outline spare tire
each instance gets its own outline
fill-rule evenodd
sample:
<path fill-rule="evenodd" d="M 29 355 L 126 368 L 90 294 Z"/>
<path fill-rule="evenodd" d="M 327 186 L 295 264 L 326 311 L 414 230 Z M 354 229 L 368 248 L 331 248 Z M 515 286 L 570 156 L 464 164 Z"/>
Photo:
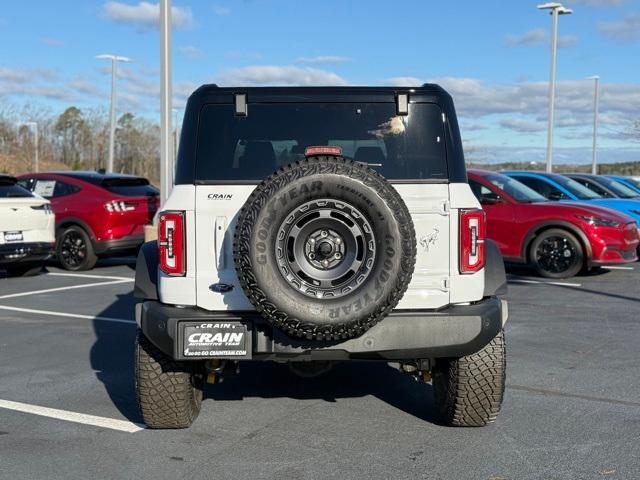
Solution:
<path fill-rule="evenodd" d="M 241 209 L 234 234 L 234 257 L 237 274 L 245 294 L 261 315 L 275 327 L 294 337 L 316 340 L 338 340 L 359 336 L 387 315 L 399 302 L 407 288 L 414 269 L 416 250 L 415 232 L 408 209 L 392 185 L 366 165 L 336 156 L 315 156 L 280 169 L 258 185 Z"/>

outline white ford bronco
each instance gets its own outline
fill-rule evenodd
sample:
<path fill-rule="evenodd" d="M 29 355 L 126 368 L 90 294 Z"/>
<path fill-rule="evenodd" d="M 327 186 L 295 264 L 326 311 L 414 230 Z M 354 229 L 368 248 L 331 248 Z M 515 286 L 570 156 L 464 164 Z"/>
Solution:
<path fill-rule="evenodd" d="M 462 146 L 452 98 L 435 84 L 414 88 L 369 87 L 305 88 L 221 88 L 211 85 L 199 88 L 188 100 L 177 162 L 174 187 L 159 216 L 158 241 L 145 243 L 137 259 L 135 293 L 143 301 L 137 305 L 136 391 L 144 422 L 151 428 L 188 428 L 200 411 L 204 382 L 213 383 L 246 361 L 289 362 L 293 371 L 306 376 L 324 373 L 334 361 L 378 361 L 394 363 L 420 381 L 433 381 L 434 397 L 445 425 L 480 426 L 495 420 L 503 399 L 506 361 L 503 328 L 507 318 L 506 302 L 497 297 L 507 289 L 504 268 L 497 246 L 485 239 L 485 217 L 467 182 Z"/>

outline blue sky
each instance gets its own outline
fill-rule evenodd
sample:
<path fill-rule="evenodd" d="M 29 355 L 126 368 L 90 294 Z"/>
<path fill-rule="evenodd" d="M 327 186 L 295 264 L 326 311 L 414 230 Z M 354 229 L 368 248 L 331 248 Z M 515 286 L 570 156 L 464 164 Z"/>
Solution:
<path fill-rule="evenodd" d="M 458 110 L 469 156 L 482 161 L 541 160 L 545 156 L 550 16 L 536 9 L 537 1 L 383 1 L 203 0 L 174 0 L 174 86 L 176 107 L 181 108 L 191 90 L 203 83 L 215 82 L 223 85 L 308 84 L 414 84 L 426 81 L 439 82 L 453 94 Z M 157 115 L 159 50 L 157 22 L 157 2 L 88 0 L 36 0 L 16 2 L 5 0 L 0 15 L 0 103 L 6 105 L 43 104 L 57 112 L 72 104 L 82 107 L 107 106 L 109 89 L 108 64 L 93 58 L 100 53 L 114 53 L 134 59 L 121 70 L 119 112 L 126 110 L 152 118 Z M 593 83 L 585 78 L 598 73 L 602 78 L 600 156 L 603 161 L 640 160 L 640 143 L 629 140 L 625 134 L 635 120 L 640 120 L 640 0 L 566 0 L 574 14 L 560 18 L 556 150 L 557 161 L 588 162 L 590 157 Z"/>

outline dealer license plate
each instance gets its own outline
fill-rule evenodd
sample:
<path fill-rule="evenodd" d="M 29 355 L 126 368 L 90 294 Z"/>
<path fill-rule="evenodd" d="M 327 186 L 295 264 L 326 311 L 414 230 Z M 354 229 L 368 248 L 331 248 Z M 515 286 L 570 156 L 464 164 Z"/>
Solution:
<path fill-rule="evenodd" d="M 241 358 L 246 359 L 251 358 L 251 342 L 247 325 L 239 322 L 180 322 L 183 358 Z"/>
<path fill-rule="evenodd" d="M 4 235 L 4 239 L 6 243 L 20 242 L 23 241 L 23 232 L 21 231 L 13 231 L 11 232 L 5 232 Z"/>

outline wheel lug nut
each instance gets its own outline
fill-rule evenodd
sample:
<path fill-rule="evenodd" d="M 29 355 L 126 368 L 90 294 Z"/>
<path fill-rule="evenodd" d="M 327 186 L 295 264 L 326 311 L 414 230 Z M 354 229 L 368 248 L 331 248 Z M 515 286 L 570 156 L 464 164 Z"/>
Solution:
<path fill-rule="evenodd" d="M 336 252 L 334 256 L 336 259 L 340 259 L 342 256 L 340 252 Z"/>
<path fill-rule="evenodd" d="M 336 244 L 340 244 L 341 243 L 341 239 L 339 238 L 335 238 L 335 240 L 334 240 Z"/>
<path fill-rule="evenodd" d="M 322 230 L 321 232 L 321 236 L 323 237 L 327 237 L 328 236 L 328 232 L 326 230 Z"/>
<path fill-rule="evenodd" d="M 315 255 L 316 257 L 315 253 L 311 252 L 310 254 L 309 252 L 309 257 L 311 260 L 315 259 Z"/>
<path fill-rule="evenodd" d="M 328 267 L 329 263 L 328 260 L 324 260 L 323 262 L 323 266 Z"/>

